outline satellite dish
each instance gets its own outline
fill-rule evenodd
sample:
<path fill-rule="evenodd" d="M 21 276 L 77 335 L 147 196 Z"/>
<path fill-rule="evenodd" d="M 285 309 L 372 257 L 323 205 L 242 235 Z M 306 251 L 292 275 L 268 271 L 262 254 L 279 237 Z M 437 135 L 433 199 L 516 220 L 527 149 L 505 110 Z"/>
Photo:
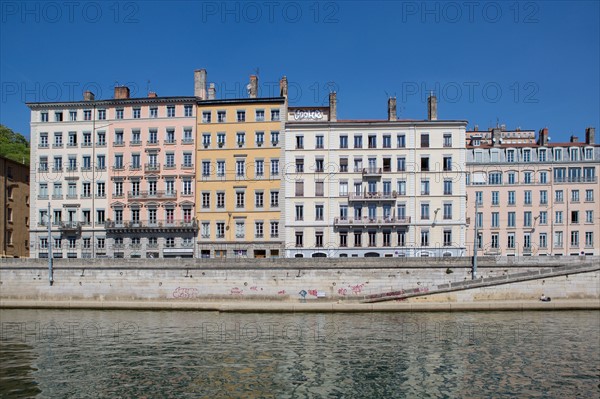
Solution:
<path fill-rule="evenodd" d="M 551 137 L 547 137 L 549 138 L 546 140 L 551 141 Z"/>
<path fill-rule="evenodd" d="M 497 141 L 496 138 L 494 138 L 491 140 L 495 143 Z"/>

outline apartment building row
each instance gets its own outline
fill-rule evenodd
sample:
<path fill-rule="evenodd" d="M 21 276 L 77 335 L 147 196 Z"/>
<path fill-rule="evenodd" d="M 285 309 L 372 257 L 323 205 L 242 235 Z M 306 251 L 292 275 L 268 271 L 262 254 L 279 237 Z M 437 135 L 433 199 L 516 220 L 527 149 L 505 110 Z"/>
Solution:
<path fill-rule="evenodd" d="M 572 136 L 569 142 L 553 143 L 549 141 L 549 132 L 547 128 L 540 130 L 536 143 L 505 144 L 502 139 L 503 131 L 495 127 L 489 144 L 482 144 L 473 137 L 467 146 L 467 190 L 469 204 L 467 218 L 471 242 L 476 242 L 480 254 L 495 255 L 600 255 L 600 211 L 598 207 L 599 183 L 600 147 L 595 142 L 595 128 L 586 128 L 584 141 L 580 142 L 577 136 Z"/>
<path fill-rule="evenodd" d="M 506 138 L 521 130 L 492 129 L 488 132 L 466 131 L 466 120 L 438 120 L 436 96 L 428 98 L 426 119 L 397 119 L 395 98 L 388 99 L 386 120 L 338 120 L 336 92 L 330 94 L 328 107 L 289 106 L 287 78 L 281 78 L 279 97 L 260 98 L 258 76 L 250 76 L 247 98 L 218 99 L 214 84 L 208 84 L 205 69 L 194 72 L 194 96 L 130 98 L 127 87 L 116 87 L 112 100 L 95 100 L 92 93 L 85 93 L 83 102 L 31 103 L 31 256 L 80 257 L 320 257 L 467 256 L 473 252 L 477 219 L 477 247 L 488 254 L 570 254 L 599 252 L 599 231 L 586 220 L 599 220 L 592 201 L 599 195 L 597 178 L 600 156 L 593 129 L 588 129 L 585 143 L 530 143 L 531 131 L 525 131 L 521 141 L 513 143 Z M 549 197 L 557 194 L 556 184 L 573 183 L 581 184 L 578 210 L 569 202 L 562 204 Z M 534 165 L 547 167 L 546 175 L 530 183 Z M 537 195 L 546 195 L 546 204 L 528 204 Z M 571 184 L 563 184 L 563 196 L 572 195 Z M 555 221 L 554 212 L 563 211 L 563 222 Z M 563 250 L 552 244 L 562 234 Z M 508 214 L 513 196 L 517 213 Z M 50 219 L 51 240 L 46 230 Z M 545 217 L 548 225 L 538 224 Z M 580 218 L 572 218 L 576 209 Z"/>

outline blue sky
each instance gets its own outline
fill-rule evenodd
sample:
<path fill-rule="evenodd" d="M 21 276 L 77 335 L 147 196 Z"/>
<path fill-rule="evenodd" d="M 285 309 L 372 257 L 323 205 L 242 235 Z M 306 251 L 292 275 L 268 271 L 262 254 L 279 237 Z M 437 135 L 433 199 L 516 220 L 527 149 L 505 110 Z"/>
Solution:
<path fill-rule="evenodd" d="M 136 96 L 145 96 L 149 88 L 162 96 L 193 95 L 193 70 L 206 67 L 209 81 L 217 84 L 218 96 L 231 98 L 244 91 L 249 75 L 259 70 L 262 96 L 276 95 L 276 83 L 283 74 L 289 78 L 291 105 L 323 104 L 331 88 L 338 92 L 338 119 L 374 119 L 387 117 L 387 96 L 396 95 L 400 118 L 426 118 L 426 94 L 433 89 L 438 97 L 440 119 L 464 119 L 484 130 L 499 121 L 510 128 L 537 129 L 547 126 L 554 142 L 565 140 L 573 133 L 582 137 L 586 126 L 600 127 L 600 1 L 449 2 L 391 1 L 374 3 L 343 1 L 319 2 L 124 1 L 30 2 L 1 0 L 0 41 L 0 123 L 29 136 L 29 113 L 25 101 L 79 100 L 85 88 L 96 92 L 97 98 L 111 98 L 114 83 L 128 84 Z"/>

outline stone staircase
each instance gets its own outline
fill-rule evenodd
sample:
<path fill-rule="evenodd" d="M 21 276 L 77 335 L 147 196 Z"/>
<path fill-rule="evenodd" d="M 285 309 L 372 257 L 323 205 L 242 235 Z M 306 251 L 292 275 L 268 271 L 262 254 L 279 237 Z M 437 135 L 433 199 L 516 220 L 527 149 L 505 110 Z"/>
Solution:
<path fill-rule="evenodd" d="M 404 289 L 374 294 L 365 296 L 361 303 L 372 303 L 404 299 L 413 297 L 466 290 L 527 281 L 542 279 L 573 274 L 600 271 L 600 262 L 594 261 L 581 264 L 569 266 L 562 266 L 550 268 L 543 268 L 536 270 L 494 277 L 482 278 L 471 280 L 460 281 L 439 285 L 432 288 L 424 288 L 420 287 L 411 289 Z"/>

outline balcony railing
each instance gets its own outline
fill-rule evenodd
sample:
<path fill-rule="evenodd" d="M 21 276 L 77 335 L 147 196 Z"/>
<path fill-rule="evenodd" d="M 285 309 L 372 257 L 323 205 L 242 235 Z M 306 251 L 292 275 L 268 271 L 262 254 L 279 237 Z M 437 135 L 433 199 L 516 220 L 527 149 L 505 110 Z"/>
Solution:
<path fill-rule="evenodd" d="M 367 192 L 359 194 L 355 193 L 348 193 L 348 197 L 350 201 L 368 201 L 372 200 L 376 201 L 387 200 L 393 200 L 397 198 L 397 192 L 395 191 L 390 193 L 388 192 Z"/>
<path fill-rule="evenodd" d="M 153 172 L 160 171 L 160 164 L 158 163 L 146 163 L 144 167 L 144 171 L 149 172 Z"/>
<path fill-rule="evenodd" d="M 362 173 L 363 175 L 368 176 L 381 176 L 382 172 L 382 168 L 372 167 L 368 167 L 370 168 L 363 168 Z"/>
<path fill-rule="evenodd" d="M 184 220 L 166 219 L 160 220 L 120 221 L 105 221 L 105 228 L 111 232 L 142 232 L 146 231 L 148 232 L 165 230 L 163 231 L 191 231 L 195 232 L 197 229 L 197 223 L 195 219 Z"/>
<path fill-rule="evenodd" d="M 404 218 L 390 217 L 385 218 L 383 217 L 370 218 L 366 216 L 362 218 L 340 218 L 338 217 L 334 218 L 334 226 L 385 226 L 406 225 L 411 223 L 411 217 L 402 217 Z"/>
<path fill-rule="evenodd" d="M 73 232 L 74 231 L 80 231 L 82 226 L 81 222 L 70 221 L 68 222 L 61 222 L 60 227 L 59 225 L 60 230 Z"/>
<path fill-rule="evenodd" d="M 160 190 L 154 191 L 128 191 L 128 197 L 132 199 L 137 199 L 141 200 L 146 199 L 158 199 L 167 198 L 171 199 L 177 197 L 177 190 L 166 191 Z"/>
<path fill-rule="evenodd" d="M 554 183 L 593 183 L 597 182 L 597 177 L 595 176 L 581 176 L 577 177 L 557 177 L 554 179 Z"/>

